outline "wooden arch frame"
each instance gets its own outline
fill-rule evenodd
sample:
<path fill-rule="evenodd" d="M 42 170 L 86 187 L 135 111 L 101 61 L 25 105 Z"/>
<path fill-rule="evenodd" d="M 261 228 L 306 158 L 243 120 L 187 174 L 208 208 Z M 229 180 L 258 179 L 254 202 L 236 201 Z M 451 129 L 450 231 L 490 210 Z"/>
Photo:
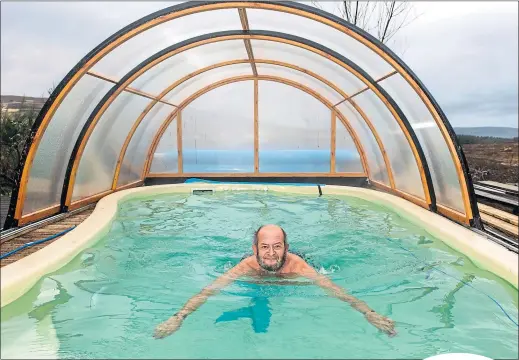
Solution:
<path fill-rule="evenodd" d="M 262 75 L 255 76 L 253 75 L 242 75 L 221 80 L 211 84 L 197 91 L 185 99 L 172 113 L 168 115 L 159 128 L 154 136 L 147 153 L 146 159 L 141 178 L 144 179 L 149 173 L 154 152 L 165 130 L 181 111 L 194 101 L 205 94 L 217 88 L 234 83 L 245 81 L 269 81 L 284 84 L 298 89 L 312 96 L 328 108 L 333 115 L 335 113 L 350 135 L 360 156 L 364 172 L 360 174 L 355 174 L 355 176 L 365 176 L 369 177 L 370 171 L 367 162 L 364 149 L 355 131 L 351 126 L 345 116 L 339 111 L 333 108 L 333 104 L 315 91 L 295 81 L 276 76 Z M 295 176 L 293 174 L 287 173 L 287 175 Z"/>
<path fill-rule="evenodd" d="M 301 174 L 287 173 L 286 176 L 333 176 L 342 177 L 346 176 L 361 177 L 370 177 L 369 166 L 367 162 L 362 144 L 358 139 L 358 137 L 346 118 L 341 112 L 334 108 L 332 103 L 315 91 L 297 82 L 280 77 L 264 75 L 242 75 L 221 80 L 211 84 L 197 91 L 188 97 L 174 110 L 166 117 L 157 131 L 148 149 L 140 180 L 136 183 L 132 183 L 78 200 L 69 204 L 70 210 L 74 210 L 93 202 L 117 190 L 121 190 L 142 182 L 147 176 L 152 163 L 153 155 L 164 132 L 170 124 L 181 112 L 186 107 L 191 103 L 203 95 L 217 88 L 237 82 L 248 81 L 255 81 L 255 93 L 257 90 L 257 81 L 269 81 L 281 83 L 298 89 L 312 96 L 319 101 L 331 111 L 332 115 L 336 115 L 344 126 L 350 135 L 360 156 L 364 172 L 362 173 L 321 173 Z M 428 205 L 422 200 L 411 195 L 396 190 L 397 193 L 420 206 L 427 208 Z M 262 173 L 240 173 L 239 176 L 246 176 L 250 175 L 259 176 L 280 176 L 280 174 Z M 184 176 L 198 176 L 202 174 L 181 174 Z M 203 174 L 206 176 L 214 176 L 223 174 Z M 255 147 L 255 156 L 258 150 Z"/>
<path fill-rule="evenodd" d="M 218 81 L 199 90 L 187 98 L 170 114 L 166 118 L 159 128 L 150 145 L 141 176 L 141 181 L 148 177 L 154 154 L 159 143 L 166 129 L 182 110 L 194 101 L 206 93 L 219 87 L 238 82 L 255 80 L 255 91 L 257 91 L 257 82 L 258 80 L 279 82 L 299 89 L 310 94 L 320 101 L 331 110 L 332 116 L 336 115 L 347 129 L 356 146 L 360 156 L 368 178 L 370 178 L 369 166 L 366 159 L 363 163 L 363 152 L 362 143 L 356 140 L 357 136 L 354 130 L 350 126 L 346 117 L 328 101 L 315 92 L 310 93 L 306 91 L 307 87 L 303 86 L 296 82 L 278 77 L 265 75 L 244 75 Z M 428 204 L 422 199 L 397 189 L 391 189 L 392 192 L 421 207 L 428 208 Z M 203 174 L 188 174 L 178 174 L 184 176 L 198 176 Z M 240 174 L 241 176 L 254 175 L 260 175 L 261 173 L 253 174 Z M 268 174 L 267 172 L 266 176 L 279 176 L 279 174 Z M 306 176 L 316 176 L 320 174 L 303 174 Z M 204 174 L 206 176 L 217 176 L 217 174 Z M 336 176 L 344 176 L 344 174 L 336 173 Z M 363 174 L 351 174 L 355 176 L 363 176 Z M 332 174 L 321 174 L 324 176 L 332 176 Z M 255 158 L 257 154 L 257 150 L 255 147 Z M 287 175 L 295 176 L 293 174 L 287 173 Z M 171 176 L 174 174 L 165 174 Z"/>
<path fill-rule="evenodd" d="M 340 94 L 343 98 L 347 99 L 360 115 L 367 125 L 376 141 L 384 161 L 388 175 L 389 182 L 391 190 L 395 190 L 394 180 L 391 165 L 382 141 L 376 129 L 370 120 L 364 112 L 349 95 L 332 82 L 309 70 L 289 63 L 274 60 L 262 59 L 254 59 L 255 64 L 268 64 L 291 69 L 305 74 L 321 82 Z M 250 59 L 241 59 L 216 63 L 200 69 L 187 75 L 176 81 L 162 91 L 155 100 L 150 103 L 138 117 L 134 123 L 124 142 L 119 155 L 112 183 L 112 190 L 116 189 L 120 173 L 120 169 L 124 160 L 125 154 L 134 134 L 142 121 L 155 105 L 177 87 L 187 81 L 192 79 L 197 76 L 211 70 L 222 67 L 237 64 L 249 63 Z"/>
<path fill-rule="evenodd" d="M 411 125 L 401 110 L 388 93 L 381 87 L 364 71 L 357 65 L 345 57 L 317 43 L 292 35 L 282 33 L 260 30 L 262 31 L 226 31 L 199 36 L 171 46 L 151 56 L 124 76 L 105 96 L 96 107 L 85 124 L 79 136 L 69 162 L 62 195 L 62 207 L 66 210 L 71 203 L 74 184 L 81 157 L 89 138 L 98 122 L 104 113 L 119 94 L 141 75 L 153 67 L 169 58 L 189 49 L 211 43 L 236 39 L 263 40 L 286 44 L 307 50 L 332 61 L 356 77 L 372 90 L 388 109 L 404 134 L 415 160 L 421 180 L 426 203 L 430 209 L 435 210 L 436 206 L 434 191 L 430 173 L 424 153 Z"/>
<path fill-rule="evenodd" d="M 462 149 L 457 140 L 454 132 L 445 115 L 435 100 L 411 69 L 388 48 L 376 39 L 366 32 L 333 15 L 307 5 L 293 2 L 268 1 L 230 1 L 228 2 L 188 2 L 163 9 L 140 19 L 122 29 L 108 38 L 84 57 L 65 77 L 55 89 L 40 112 L 32 128 L 31 136 L 27 141 L 22 154 L 22 168 L 17 181 L 19 185 L 13 191 L 5 228 L 11 228 L 23 223 L 22 213 L 28 179 L 34 158 L 43 135 L 56 110 L 73 87 L 85 73 L 107 54 L 120 45 L 138 34 L 162 23 L 181 17 L 204 11 L 234 8 L 255 8 L 283 12 L 299 16 L 316 21 L 329 26 L 357 40 L 375 52 L 396 69 L 415 91 L 426 106 L 438 126 L 451 154 L 457 173 L 465 209 L 464 220 L 472 226 L 482 228 L 481 223 L 466 159 Z M 57 212 L 49 208 L 38 211 L 39 215 L 34 213 L 31 219 L 26 219 L 26 222 L 39 219 Z M 438 204 L 438 211 L 442 213 L 443 207 Z M 449 214 L 445 213 L 449 217 L 453 217 Z"/>

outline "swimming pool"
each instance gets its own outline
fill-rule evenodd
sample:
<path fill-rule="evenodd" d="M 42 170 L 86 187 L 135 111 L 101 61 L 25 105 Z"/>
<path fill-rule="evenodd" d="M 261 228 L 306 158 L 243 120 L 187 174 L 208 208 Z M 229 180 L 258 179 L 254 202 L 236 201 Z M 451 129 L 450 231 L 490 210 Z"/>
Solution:
<path fill-rule="evenodd" d="M 313 196 L 248 192 L 218 192 L 204 195 L 172 194 L 129 200 L 121 203 L 118 215 L 107 234 L 92 247 L 84 251 L 65 267 L 45 277 L 23 297 L 2 308 L 2 358 L 16 354 L 20 357 L 105 358 L 422 358 L 444 352 L 467 352 L 497 358 L 518 358 L 518 329 L 508 317 L 517 322 L 517 289 L 493 274 L 475 267 L 467 257 L 452 250 L 442 242 L 387 208 L 358 198 L 343 196 Z M 380 333 L 345 303 L 330 297 L 314 286 L 260 285 L 239 281 L 211 299 L 187 319 L 179 332 L 159 341 L 152 337 L 154 327 L 177 311 L 188 299 L 250 252 L 253 231 L 263 223 L 278 223 L 286 229 L 291 248 L 306 255 L 317 268 L 380 313 L 396 321 L 397 336 L 392 339 Z M 503 311 L 485 294 L 491 295 L 502 307 Z"/>

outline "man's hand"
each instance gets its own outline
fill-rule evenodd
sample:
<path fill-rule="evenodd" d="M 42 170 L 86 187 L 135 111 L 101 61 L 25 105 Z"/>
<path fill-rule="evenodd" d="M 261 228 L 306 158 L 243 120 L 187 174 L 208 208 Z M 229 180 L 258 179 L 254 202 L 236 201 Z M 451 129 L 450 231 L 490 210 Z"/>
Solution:
<path fill-rule="evenodd" d="M 208 298 L 216 293 L 221 289 L 231 283 L 240 276 L 248 275 L 250 268 L 244 261 L 242 261 L 217 279 L 210 285 L 206 287 L 198 294 L 189 299 L 188 301 L 178 313 L 174 315 L 166 321 L 158 325 L 155 330 L 154 337 L 158 339 L 166 337 L 179 329 L 183 322 L 184 318 L 198 309 Z"/>
<path fill-rule="evenodd" d="M 394 328 L 394 322 L 390 319 L 379 314 L 373 311 L 372 311 L 365 313 L 365 317 L 370 323 L 390 336 L 392 336 L 396 335 L 396 332 Z"/>
<path fill-rule="evenodd" d="M 155 330 L 154 336 L 156 339 L 160 339 L 170 335 L 174 332 L 178 330 L 182 324 L 184 320 L 182 316 L 175 314 L 177 315 L 174 315 L 166 321 L 158 325 Z"/>

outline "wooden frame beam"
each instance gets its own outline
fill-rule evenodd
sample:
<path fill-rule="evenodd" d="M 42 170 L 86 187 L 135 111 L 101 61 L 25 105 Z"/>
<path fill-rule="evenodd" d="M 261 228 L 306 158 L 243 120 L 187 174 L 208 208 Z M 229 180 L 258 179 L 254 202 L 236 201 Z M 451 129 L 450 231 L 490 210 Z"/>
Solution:
<path fill-rule="evenodd" d="M 180 104 L 178 109 L 175 109 L 166 119 L 155 135 L 148 152 L 143 171 L 143 178 L 148 176 L 155 150 L 165 130 L 173 120 L 177 112 L 187 106 L 193 101 L 204 94 L 218 87 L 237 82 L 257 79 L 261 80 L 279 82 L 299 89 L 311 95 L 333 111 L 333 105 L 318 93 L 300 84 L 290 80 L 278 77 L 261 75 L 257 77 L 245 75 L 246 76 L 239 76 L 222 80 L 207 86 L 194 93 Z M 369 166 L 366 159 L 364 149 L 358 138 L 356 133 L 344 116 L 340 111 L 335 110 L 340 120 L 346 128 L 353 140 L 360 156 L 363 168 L 368 178 L 370 177 Z"/>
<path fill-rule="evenodd" d="M 258 116 L 259 104 L 259 88 L 258 80 L 257 77 L 254 81 L 254 172 L 255 174 L 259 173 L 259 120 Z"/>
<path fill-rule="evenodd" d="M 130 87 L 126 87 L 123 91 L 129 92 L 155 101 L 175 107 L 177 107 L 177 105 L 170 103 L 155 95 L 144 92 Z M 94 77 L 98 78 L 111 83 L 116 84 L 118 83 L 118 81 L 114 79 L 98 73 L 96 73 L 92 71 L 88 71 L 87 74 Z"/>
<path fill-rule="evenodd" d="M 182 128 L 183 125 L 182 120 L 182 112 L 180 109 L 177 113 L 177 132 L 176 130 L 177 138 L 177 159 L 178 173 L 181 174 L 183 173 L 183 157 Z"/>
<path fill-rule="evenodd" d="M 366 173 L 333 173 L 329 172 L 323 173 L 314 172 L 310 173 L 256 173 L 245 172 L 247 173 L 185 173 L 181 174 L 175 173 L 151 173 L 147 175 L 147 178 L 157 178 L 170 177 L 174 178 L 183 177 L 198 177 L 196 178 L 205 177 L 256 177 L 366 177 Z"/>
<path fill-rule="evenodd" d="M 69 209 L 71 211 L 82 207 L 94 202 L 96 202 L 102 198 L 113 193 L 115 191 L 111 189 L 100 193 L 87 197 L 81 199 L 74 202 L 70 204 Z"/>
<path fill-rule="evenodd" d="M 87 205 L 98 201 L 102 198 L 115 192 L 141 186 L 144 183 L 143 180 L 138 180 L 125 185 L 121 186 L 116 189 L 111 189 L 98 194 L 93 195 L 76 201 L 72 203 L 69 208 L 69 211 L 75 210 Z"/>
<path fill-rule="evenodd" d="M 334 110 L 332 110 L 331 113 L 331 146 L 330 167 L 330 172 L 335 174 L 336 170 L 336 114 Z"/>
<path fill-rule="evenodd" d="M 372 184 L 377 188 L 392 194 L 396 195 L 405 199 L 421 207 L 428 209 L 427 204 L 421 199 L 415 196 L 402 191 L 397 189 L 392 189 L 386 185 L 382 183 L 375 181 L 371 180 Z M 466 225 L 470 225 L 470 220 L 467 215 L 442 205 L 438 205 L 438 213 L 446 217 Z"/>
<path fill-rule="evenodd" d="M 367 86 L 362 89 L 347 97 L 346 97 L 342 100 L 334 105 L 334 107 L 335 107 L 342 103 L 346 101 L 348 101 L 361 94 L 370 89 L 370 88 L 371 87 Z M 374 81 L 377 83 L 382 81 L 396 74 L 397 73 L 396 70 L 387 74 L 376 80 Z"/>
<path fill-rule="evenodd" d="M 46 208 L 24 215 L 19 221 L 19 225 L 24 225 L 34 221 L 40 220 L 40 219 L 54 215 L 59 213 L 60 209 L 60 205 L 59 204 Z"/>
<path fill-rule="evenodd" d="M 446 217 L 456 221 L 463 224 L 470 225 L 470 220 L 467 216 L 467 215 L 453 209 L 447 207 L 440 204 L 438 204 L 437 207 L 438 213 Z"/>
<path fill-rule="evenodd" d="M 382 183 L 372 180 L 371 179 L 371 183 L 377 188 L 398 196 L 403 198 L 415 204 L 428 210 L 429 210 L 429 204 L 422 199 L 419 198 L 413 195 L 407 193 L 403 191 L 397 189 L 393 189 Z"/>
<path fill-rule="evenodd" d="M 258 74 L 254 58 L 252 47 L 250 40 L 246 39 L 244 41 L 245 46 L 249 59 L 249 61 L 251 65 L 252 71 L 255 76 L 258 76 Z"/>
<path fill-rule="evenodd" d="M 244 43 L 246 50 L 254 76 L 258 76 L 258 74 L 255 62 L 254 57 L 252 46 L 252 45 L 249 39 L 244 39 Z M 242 26 L 243 31 L 249 31 L 249 25 L 246 10 L 245 8 L 238 8 L 239 15 Z"/>

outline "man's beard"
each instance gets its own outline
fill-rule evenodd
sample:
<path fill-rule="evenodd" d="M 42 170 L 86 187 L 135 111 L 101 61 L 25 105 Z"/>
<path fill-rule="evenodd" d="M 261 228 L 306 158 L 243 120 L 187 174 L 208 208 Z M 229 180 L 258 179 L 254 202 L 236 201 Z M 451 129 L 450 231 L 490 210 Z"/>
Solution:
<path fill-rule="evenodd" d="M 287 255 L 287 251 L 285 251 L 281 259 L 277 264 L 273 265 L 266 265 L 262 260 L 259 255 L 260 254 L 256 254 L 257 261 L 260 266 L 260 267 L 269 272 L 273 272 L 277 271 L 282 268 L 286 260 Z"/>

